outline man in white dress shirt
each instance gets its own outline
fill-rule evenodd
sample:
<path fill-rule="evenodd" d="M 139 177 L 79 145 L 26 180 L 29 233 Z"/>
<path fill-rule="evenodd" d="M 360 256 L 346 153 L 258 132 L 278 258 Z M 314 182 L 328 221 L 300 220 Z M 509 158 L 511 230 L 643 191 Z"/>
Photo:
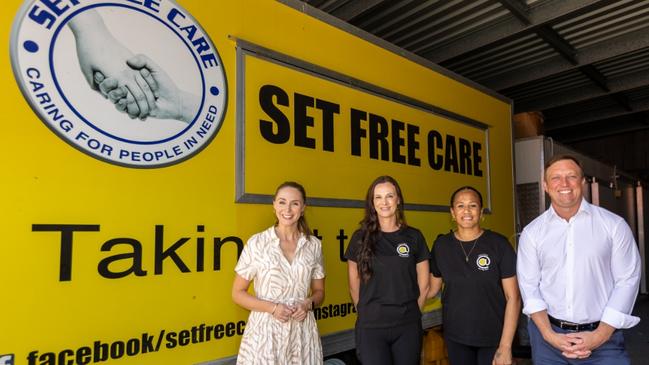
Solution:
<path fill-rule="evenodd" d="M 582 167 L 577 159 L 567 154 L 553 157 L 546 165 L 543 186 L 551 201 L 551 207 L 524 228 L 519 244 L 517 263 L 517 274 L 524 304 L 523 312 L 531 318 L 528 326 L 534 365 L 583 363 L 573 359 L 588 359 L 588 364 L 630 364 L 621 329 L 633 327 L 641 320 L 631 314 L 638 291 L 641 267 L 639 252 L 631 230 L 622 218 L 602 208 L 589 204 L 583 197 L 584 177 Z"/>

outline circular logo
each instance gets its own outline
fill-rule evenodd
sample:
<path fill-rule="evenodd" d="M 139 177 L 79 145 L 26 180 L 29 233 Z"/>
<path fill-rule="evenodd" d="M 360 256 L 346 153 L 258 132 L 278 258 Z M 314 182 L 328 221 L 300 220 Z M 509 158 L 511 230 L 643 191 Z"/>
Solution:
<path fill-rule="evenodd" d="M 491 261 L 488 255 L 486 254 L 479 254 L 477 258 L 476 263 L 479 269 L 483 271 L 485 271 L 489 270 L 489 268 Z"/>
<path fill-rule="evenodd" d="M 216 135 L 223 121 L 227 100 L 227 85 L 222 61 L 208 35 L 192 16 L 173 1 L 114 2 L 94 1 L 45 2 L 25 1 L 14 22 L 11 39 L 11 57 L 14 74 L 24 96 L 42 121 L 65 141 L 91 156 L 115 164 L 132 167 L 159 167 L 177 163 L 191 157 L 207 146 Z"/>
<path fill-rule="evenodd" d="M 397 246 L 396 250 L 399 256 L 402 257 L 409 257 L 409 255 L 410 249 L 408 244 L 406 243 L 401 243 Z"/>

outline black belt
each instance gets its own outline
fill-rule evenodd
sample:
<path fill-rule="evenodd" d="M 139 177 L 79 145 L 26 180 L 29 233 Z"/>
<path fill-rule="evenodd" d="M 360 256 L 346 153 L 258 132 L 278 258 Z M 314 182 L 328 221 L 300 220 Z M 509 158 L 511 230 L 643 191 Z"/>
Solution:
<path fill-rule="evenodd" d="M 562 329 L 572 331 L 578 332 L 583 331 L 591 331 L 595 330 L 598 326 L 600 322 L 599 321 L 590 323 L 583 324 L 579 324 L 571 322 L 558 319 L 548 315 L 549 321 L 554 325 Z"/>

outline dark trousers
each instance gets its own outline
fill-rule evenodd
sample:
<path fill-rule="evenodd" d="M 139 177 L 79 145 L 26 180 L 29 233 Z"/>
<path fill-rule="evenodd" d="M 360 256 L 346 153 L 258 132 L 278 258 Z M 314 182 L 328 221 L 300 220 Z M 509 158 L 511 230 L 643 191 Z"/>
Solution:
<path fill-rule="evenodd" d="M 449 365 L 491 365 L 496 351 L 498 347 L 481 347 L 466 345 L 445 338 L 448 353 Z"/>
<path fill-rule="evenodd" d="M 414 323 L 388 328 L 355 328 L 357 356 L 363 365 L 420 365 L 423 332 L 420 321 Z"/>
<path fill-rule="evenodd" d="M 593 351 L 589 357 L 585 359 L 569 359 L 563 356 L 560 350 L 555 348 L 544 340 L 540 332 L 532 320 L 528 321 L 528 329 L 530 337 L 530 343 L 532 350 L 532 357 L 534 365 L 630 365 L 630 360 L 625 348 L 622 331 L 616 330 L 609 340 Z M 569 333 L 570 331 L 564 330 L 552 324 L 552 329 L 558 333 Z"/>

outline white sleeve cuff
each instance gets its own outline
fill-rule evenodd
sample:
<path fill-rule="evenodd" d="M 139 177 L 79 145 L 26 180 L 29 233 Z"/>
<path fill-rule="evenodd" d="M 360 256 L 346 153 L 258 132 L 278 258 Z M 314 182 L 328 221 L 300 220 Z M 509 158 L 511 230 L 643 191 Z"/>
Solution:
<path fill-rule="evenodd" d="M 610 307 L 606 307 L 602 316 L 601 321 L 606 323 L 615 328 L 620 329 L 625 329 L 630 328 L 636 325 L 640 322 L 640 318 L 635 316 L 629 315 L 616 310 Z"/>
<path fill-rule="evenodd" d="M 523 311 L 523 313 L 529 316 L 534 313 L 545 310 L 547 310 L 547 305 L 543 300 L 539 299 L 527 299 L 524 304 Z"/>

